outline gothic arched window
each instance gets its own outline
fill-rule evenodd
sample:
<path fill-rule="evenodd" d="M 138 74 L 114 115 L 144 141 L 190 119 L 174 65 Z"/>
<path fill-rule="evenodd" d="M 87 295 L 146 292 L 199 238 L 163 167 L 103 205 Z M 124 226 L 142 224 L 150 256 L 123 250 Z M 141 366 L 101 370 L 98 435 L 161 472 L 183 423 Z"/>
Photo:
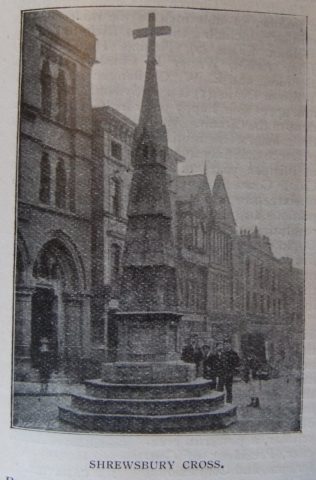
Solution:
<path fill-rule="evenodd" d="M 67 122 L 68 104 L 69 99 L 68 98 L 68 86 L 67 86 L 65 74 L 63 70 L 59 70 L 57 81 L 57 92 L 58 112 L 57 117 L 58 121 L 65 123 Z"/>
<path fill-rule="evenodd" d="M 40 181 L 39 198 L 42 203 L 44 203 L 48 204 L 50 201 L 51 179 L 51 175 L 50 164 L 48 154 L 44 152 L 41 159 L 40 168 Z"/>
<path fill-rule="evenodd" d="M 41 71 L 41 79 L 40 77 L 41 85 L 41 106 L 42 110 L 45 115 L 50 115 L 52 107 L 52 78 L 49 63 L 46 59 L 43 63 Z"/>
<path fill-rule="evenodd" d="M 114 216 L 119 217 L 121 212 L 121 183 L 119 179 L 115 178 L 111 178 L 110 189 L 110 199 L 111 203 L 110 208 L 111 212 Z"/>
<path fill-rule="evenodd" d="M 66 203 L 67 181 L 67 177 L 64 162 L 61 158 L 58 162 L 56 170 L 56 190 L 55 192 L 56 206 L 60 208 L 64 208 L 66 207 Z"/>

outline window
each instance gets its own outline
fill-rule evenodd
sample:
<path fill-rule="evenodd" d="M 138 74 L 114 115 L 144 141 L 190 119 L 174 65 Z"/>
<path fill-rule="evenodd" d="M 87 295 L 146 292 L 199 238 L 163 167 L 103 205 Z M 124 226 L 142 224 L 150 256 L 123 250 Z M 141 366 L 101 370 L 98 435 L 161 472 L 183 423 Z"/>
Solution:
<path fill-rule="evenodd" d="M 111 287 L 113 295 L 116 296 L 118 295 L 119 284 L 120 274 L 120 264 L 121 250 L 120 246 L 116 244 L 112 244 L 111 247 Z"/>
<path fill-rule="evenodd" d="M 248 312 L 250 309 L 250 294 L 248 290 L 246 293 L 246 311 Z"/>
<path fill-rule="evenodd" d="M 265 312 L 264 299 L 264 295 L 261 295 L 260 298 L 260 312 L 263 313 Z"/>
<path fill-rule="evenodd" d="M 183 219 L 183 243 L 186 248 L 188 248 L 192 247 L 193 234 L 192 230 L 191 217 L 188 215 L 186 215 Z"/>
<path fill-rule="evenodd" d="M 249 280 L 250 274 L 250 260 L 248 256 L 246 259 L 246 266 L 245 264 L 246 270 L 246 276 L 247 280 Z"/>
<path fill-rule="evenodd" d="M 197 219 L 193 217 L 193 246 L 196 247 L 198 246 L 198 241 L 199 227 Z"/>
<path fill-rule="evenodd" d="M 260 265 L 259 268 L 259 284 L 260 288 L 263 288 L 264 273 L 264 269 L 262 265 Z"/>
<path fill-rule="evenodd" d="M 68 104 L 69 99 L 68 98 L 68 89 L 66 81 L 65 74 L 63 70 L 59 70 L 59 72 L 57 80 L 57 97 L 58 107 L 57 120 L 61 122 L 66 123 L 67 122 Z"/>
<path fill-rule="evenodd" d="M 203 223 L 199 223 L 196 228 L 197 228 L 197 247 L 202 250 L 205 251 L 206 245 L 206 239 L 205 228 Z"/>
<path fill-rule="evenodd" d="M 118 143 L 114 141 L 111 141 L 111 156 L 116 159 L 121 161 L 122 159 L 122 148 L 121 144 Z"/>
<path fill-rule="evenodd" d="M 60 208 L 64 208 L 66 207 L 66 203 L 67 181 L 67 177 L 65 169 L 64 162 L 61 158 L 58 162 L 56 170 L 56 189 L 55 194 L 56 206 Z"/>
<path fill-rule="evenodd" d="M 40 77 L 41 85 L 41 107 L 44 114 L 49 116 L 51 114 L 52 104 L 52 78 L 49 63 L 46 59 L 43 63 L 41 71 L 41 79 Z"/>
<path fill-rule="evenodd" d="M 121 192 L 121 184 L 120 180 L 116 178 L 112 178 L 110 182 L 110 193 L 111 199 L 110 197 L 111 203 L 111 212 L 114 216 L 118 217 L 120 216 L 121 204 L 121 198 L 120 200 Z"/>
<path fill-rule="evenodd" d="M 276 273 L 272 272 L 271 286 L 273 293 L 275 290 L 275 274 Z"/>
<path fill-rule="evenodd" d="M 41 159 L 40 170 L 40 185 L 39 198 L 42 203 L 44 203 L 48 204 L 50 201 L 51 178 L 50 164 L 48 154 L 44 152 Z"/>
<path fill-rule="evenodd" d="M 253 312 L 256 313 L 257 311 L 257 294 L 255 293 L 253 293 Z"/>

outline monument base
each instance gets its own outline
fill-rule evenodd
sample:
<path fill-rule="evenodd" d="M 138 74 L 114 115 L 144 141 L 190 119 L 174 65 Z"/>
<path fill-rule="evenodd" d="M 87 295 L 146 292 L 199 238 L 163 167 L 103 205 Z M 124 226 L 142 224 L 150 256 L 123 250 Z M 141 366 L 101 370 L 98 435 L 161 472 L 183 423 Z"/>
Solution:
<path fill-rule="evenodd" d="M 197 379 L 191 382 L 177 383 L 155 383 L 151 384 L 121 383 L 108 383 L 102 380 L 93 380 L 85 382 L 86 388 L 86 395 L 72 395 L 72 402 L 70 407 L 59 407 L 59 415 L 60 419 L 84 430 L 93 431 L 135 433 L 160 433 L 183 432 L 210 430 L 226 427 L 236 421 L 236 406 L 225 404 L 224 393 L 211 390 L 212 382 L 202 379 Z"/>
<path fill-rule="evenodd" d="M 174 312 L 131 312 L 116 314 L 113 319 L 113 326 L 118 339 L 116 361 L 104 363 L 102 369 L 102 379 L 85 381 L 86 393 L 83 395 L 72 395 L 71 407 L 59 407 L 59 418 L 84 430 L 92 431 L 138 433 L 157 433 L 186 432 L 202 430 L 209 430 L 226 427 L 236 420 L 236 406 L 226 405 L 224 393 L 212 390 L 213 382 L 196 377 L 196 366 L 176 359 L 180 355 L 177 351 L 177 327 L 181 315 Z"/>

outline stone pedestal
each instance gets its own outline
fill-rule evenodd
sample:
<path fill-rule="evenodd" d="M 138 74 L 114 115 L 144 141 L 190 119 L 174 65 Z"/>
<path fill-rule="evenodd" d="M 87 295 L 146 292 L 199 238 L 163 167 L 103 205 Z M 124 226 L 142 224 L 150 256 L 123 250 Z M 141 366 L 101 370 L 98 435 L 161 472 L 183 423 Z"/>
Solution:
<path fill-rule="evenodd" d="M 85 395 L 73 395 L 71 407 L 59 409 L 60 419 L 83 429 L 92 431 L 139 433 L 162 433 L 203 430 L 209 430 L 230 425 L 236 418 L 236 407 L 225 404 L 224 393 L 211 390 L 212 382 L 202 379 L 196 379 L 196 370 L 195 365 L 172 359 L 177 357 L 176 346 L 177 325 L 181 315 L 170 312 L 137 312 L 117 314 L 113 320 L 117 327 L 118 338 L 117 361 L 103 364 L 102 371 L 102 379 L 85 381 L 86 391 Z"/>
<path fill-rule="evenodd" d="M 117 354 L 116 358 L 122 361 L 139 362 L 163 362 L 175 360 L 179 357 L 177 350 L 177 333 L 178 325 L 181 315 L 175 312 L 150 312 L 124 312 L 118 313 L 113 317 L 117 338 Z"/>

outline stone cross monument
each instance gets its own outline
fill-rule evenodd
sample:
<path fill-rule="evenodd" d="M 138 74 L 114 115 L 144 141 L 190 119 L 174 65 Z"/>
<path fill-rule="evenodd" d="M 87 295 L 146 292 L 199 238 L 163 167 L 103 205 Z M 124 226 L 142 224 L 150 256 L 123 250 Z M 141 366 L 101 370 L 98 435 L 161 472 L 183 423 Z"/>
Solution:
<path fill-rule="evenodd" d="M 170 27 L 155 27 L 155 15 L 150 13 L 148 28 L 134 30 L 134 38 L 148 37 L 148 49 L 145 82 L 139 122 L 135 130 L 132 151 L 132 162 L 134 169 L 129 197 L 127 229 L 123 259 L 120 299 L 120 311 L 110 319 L 117 340 L 115 361 L 103 364 L 101 379 L 85 381 L 87 393 L 83 395 L 73 395 L 71 407 L 60 407 L 60 419 L 90 430 L 130 432 L 164 432 L 202 430 L 226 426 L 235 421 L 236 407 L 224 404 L 224 393 L 211 391 L 212 381 L 196 377 L 196 365 L 180 361 L 177 349 L 177 331 L 181 315 L 178 311 L 175 256 L 171 222 L 172 216 L 170 197 L 168 188 L 167 165 L 168 145 L 166 128 L 163 123 L 160 106 L 156 71 L 155 44 L 156 36 L 171 33 Z"/>
<path fill-rule="evenodd" d="M 163 124 L 160 106 L 156 71 L 155 44 L 155 36 L 171 33 L 170 27 L 155 27 L 155 15 L 150 13 L 148 28 L 133 31 L 135 38 L 148 37 L 148 52 L 144 90 L 139 122 L 135 130 L 132 151 L 132 163 L 134 170 L 129 197 L 127 230 L 123 260 L 123 272 L 121 285 L 120 306 L 121 312 L 116 315 L 118 344 L 117 353 L 117 360 L 144 362 L 163 362 L 176 359 L 177 326 L 181 316 L 177 310 L 177 287 L 173 236 L 171 227 L 172 217 L 170 198 L 168 187 L 167 166 L 168 145 L 166 128 Z M 142 376 L 141 371 L 145 374 L 144 381 L 155 381 L 152 367 L 138 364 L 138 377 Z M 155 370 L 160 377 L 166 370 L 174 373 L 167 376 L 171 382 L 177 370 L 175 366 L 170 370 L 166 364 L 155 365 Z M 181 365 L 182 370 L 188 371 L 187 365 Z M 152 375 L 147 372 L 150 368 Z"/>

